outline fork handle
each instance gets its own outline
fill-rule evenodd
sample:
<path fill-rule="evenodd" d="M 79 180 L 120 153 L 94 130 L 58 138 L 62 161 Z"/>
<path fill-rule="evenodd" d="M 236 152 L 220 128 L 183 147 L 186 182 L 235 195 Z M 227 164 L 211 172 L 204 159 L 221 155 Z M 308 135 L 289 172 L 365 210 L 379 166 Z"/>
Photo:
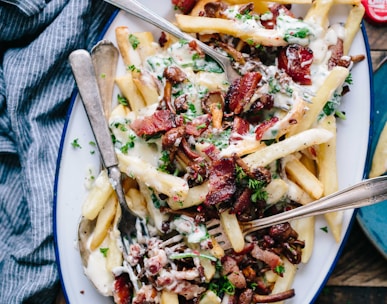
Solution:
<path fill-rule="evenodd" d="M 70 54 L 69 59 L 73 74 L 77 84 L 80 95 L 93 131 L 101 156 L 103 163 L 106 168 L 110 168 L 118 165 L 118 160 L 111 140 L 111 136 L 105 117 L 101 98 L 96 76 L 90 53 L 85 50 L 80 49 L 74 51 Z"/>
<path fill-rule="evenodd" d="M 378 177 L 364 180 L 352 186 L 315 201 L 311 203 L 282 213 L 256 220 L 244 223 L 240 223 L 245 234 L 247 234 L 253 231 L 291 220 L 342 210 L 362 207 L 378 203 L 387 199 L 387 176 Z"/>

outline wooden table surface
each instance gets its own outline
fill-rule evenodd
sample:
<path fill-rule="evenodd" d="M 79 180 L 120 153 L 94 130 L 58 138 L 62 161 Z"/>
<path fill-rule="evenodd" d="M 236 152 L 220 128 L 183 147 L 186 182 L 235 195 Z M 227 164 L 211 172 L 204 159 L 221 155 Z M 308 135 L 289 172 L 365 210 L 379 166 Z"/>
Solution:
<path fill-rule="evenodd" d="M 334 304 L 338 303 L 351 304 L 378 304 L 387 303 L 387 261 L 367 238 L 357 222 L 355 221 L 342 254 L 337 263 L 326 285 L 315 303 L 318 304 Z M 384 26 L 376 26 L 369 23 L 365 22 L 370 47 L 374 71 L 387 55 L 387 24 Z"/>

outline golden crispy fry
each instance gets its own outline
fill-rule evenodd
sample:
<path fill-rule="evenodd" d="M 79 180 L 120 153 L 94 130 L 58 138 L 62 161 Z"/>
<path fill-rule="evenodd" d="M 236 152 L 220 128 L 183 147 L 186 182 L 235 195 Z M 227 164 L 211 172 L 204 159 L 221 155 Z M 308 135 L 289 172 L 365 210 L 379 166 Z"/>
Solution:
<path fill-rule="evenodd" d="M 127 73 L 124 75 L 120 76 L 115 79 L 115 81 L 122 94 L 129 103 L 130 109 L 136 113 L 141 109 L 145 107 L 145 102 L 140 92 L 135 84 L 133 80 L 133 77 L 131 73 Z"/>
<path fill-rule="evenodd" d="M 183 179 L 160 171 L 155 167 L 137 157 L 122 154 L 118 154 L 119 163 L 121 171 L 126 173 L 130 177 L 132 176 L 154 190 L 158 193 L 163 193 L 173 200 L 174 205 L 170 206 L 172 209 L 183 204 L 188 192 L 188 187 L 187 182 Z"/>
<path fill-rule="evenodd" d="M 265 189 L 268 194 L 267 203 L 269 205 L 276 204 L 282 198 L 283 198 L 288 191 L 288 185 L 284 180 L 280 179 L 273 179 L 266 187 Z"/>
<path fill-rule="evenodd" d="M 176 293 L 170 292 L 164 289 L 163 289 L 161 293 L 161 304 L 179 304 L 178 295 Z"/>
<path fill-rule="evenodd" d="M 298 234 L 298 239 L 302 240 L 305 242 L 305 246 L 302 250 L 302 254 L 301 261 L 303 264 L 307 263 L 312 255 L 313 251 L 314 243 L 314 237 L 315 217 L 313 216 L 305 218 L 296 220 L 291 222 L 291 226 L 295 229 Z"/>
<path fill-rule="evenodd" d="M 247 165 L 252 168 L 256 168 L 261 166 L 265 166 L 276 160 L 286 156 L 292 153 L 300 151 L 308 147 L 328 141 L 333 135 L 328 131 L 321 129 L 310 129 L 295 135 L 284 140 L 266 147 L 251 154 L 243 158 Z"/>
<path fill-rule="evenodd" d="M 131 34 L 128 27 L 124 26 L 120 26 L 115 29 L 115 31 L 117 44 L 124 63 L 126 67 L 132 66 L 139 67 L 142 65 L 142 61 L 140 56 L 139 54 L 133 47 L 129 40 L 129 38 Z"/>
<path fill-rule="evenodd" d="M 221 213 L 220 214 L 220 218 L 221 224 L 231 244 L 234 251 L 239 252 L 243 250 L 245 243 L 241 228 L 240 229 L 239 223 L 237 219 L 235 214 L 230 214 L 227 210 Z"/>
<path fill-rule="evenodd" d="M 263 29 L 241 29 L 235 21 L 227 19 L 203 17 L 199 17 L 186 15 L 177 14 L 176 19 L 178 27 L 184 31 L 190 33 L 208 34 L 215 33 L 227 34 L 239 38 L 252 44 L 270 46 L 284 46 L 288 44 L 283 38 L 281 33 L 275 30 Z"/>
<path fill-rule="evenodd" d="M 157 103 L 159 100 L 160 93 L 159 93 L 157 85 L 152 77 L 152 76 L 145 72 L 141 72 L 139 73 L 135 73 L 133 76 L 133 81 L 137 88 L 141 94 L 147 106 Z"/>
<path fill-rule="evenodd" d="M 304 19 L 306 21 L 314 23 L 319 25 L 325 29 L 327 29 L 329 21 L 328 18 L 328 14 L 333 4 L 333 0 L 316 0 L 312 2 L 312 6 L 311 7 L 307 13 Z"/>
<path fill-rule="evenodd" d="M 283 292 L 290 289 L 294 280 L 295 275 L 297 270 L 297 266 L 291 263 L 285 258 L 283 258 L 284 268 L 284 272 L 282 277 L 278 276 L 278 277 L 274 285 L 272 292 L 272 294 Z M 275 302 L 278 304 L 284 302 Z"/>
<path fill-rule="evenodd" d="M 142 194 L 139 190 L 135 188 L 130 188 L 126 194 L 126 200 L 129 208 L 138 216 L 142 218 L 146 218 L 148 214 L 147 205 L 145 199 Z"/>
<path fill-rule="evenodd" d="M 106 170 L 102 170 L 99 175 L 96 179 L 91 189 L 88 193 L 86 198 L 82 206 L 82 215 L 88 219 L 91 220 L 95 219 L 107 201 L 114 191 L 110 183 Z"/>
<path fill-rule="evenodd" d="M 220 304 L 221 302 L 221 300 L 213 291 L 209 290 L 204 293 L 204 294 L 201 298 L 199 302 L 199 304 Z"/>
<path fill-rule="evenodd" d="M 116 213 L 117 201 L 115 193 L 113 193 L 108 200 L 98 215 L 94 231 L 91 242 L 90 247 L 92 251 L 99 247 L 102 242 L 106 237 L 114 219 Z"/>
<path fill-rule="evenodd" d="M 365 12 L 365 10 L 364 6 L 360 3 L 356 4 L 358 5 L 353 6 L 349 14 L 345 24 L 345 36 L 343 48 L 344 55 L 348 54 L 354 38 L 358 31 L 359 31 L 361 22 Z"/>
<path fill-rule="evenodd" d="M 319 122 L 319 126 L 331 132 L 335 136 L 327 142 L 320 145 L 317 154 L 317 161 L 319 174 L 318 177 L 324 186 L 324 197 L 335 192 L 339 190 L 338 182 L 338 178 L 336 158 L 336 120 L 334 116 L 328 116 Z M 343 211 L 338 211 L 340 212 L 335 212 L 326 214 L 325 218 L 332 233 L 336 241 L 339 242 L 341 239 L 342 222 L 343 216 Z"/>
<path fill-rule="evenodd" d="M 321 198 L 324 192 L 323 184 L 295 157 L 287 156 L 287 160 L 285 166 L 285 170 L 289 178 L 290 179 L 295 182 L 311 196 L 312 198 L 317 199 Z"/>
<path fill-rule="evenodd" d="M 119 220 L 120 220 L 121 216 L 121 208 L 119 204 L 117 204 L 116 212 L 113 223 L 108 236 L 109 240 L 108 241 L 108 248 L 106 259 L 106 269 L 110 271 L 114 270 L 113 269 L 122 265 L 123 259 L 122 253 L 117 242 L 117 241 L 120 237 L 120 233 L 117 228 Z"/>
<path fill-rule="evenodd" d="M 301 121 L 296 125 L 296 127 L 289 132 L 289 135 L 293 135 L 304 130 L 311 128 L 316 121 L 318 116 L 321 112 L 323 108 L 326 103 L 331 97 L 336 89 L 340 87 L 343 83 L 348 75 L 348 69 L 338 66 L 332 69 L 324 81 L 322 85 L 318 90 L 312 100 L 305 115 Z"/>
<path fill-rule="evenodd" d="M 371 170 L 369 174 L 369 177 L 376 177 L 381 175 L 386 172 L 387 168 L 387 123 L 386 123 L 381 133 L 373 156 Z"/>

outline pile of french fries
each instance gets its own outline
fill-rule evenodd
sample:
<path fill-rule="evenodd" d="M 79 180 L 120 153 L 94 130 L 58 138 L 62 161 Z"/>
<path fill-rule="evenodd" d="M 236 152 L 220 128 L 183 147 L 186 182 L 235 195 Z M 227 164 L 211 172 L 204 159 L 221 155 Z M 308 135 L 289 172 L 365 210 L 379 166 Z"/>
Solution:
<path fill-rule="evenodd" d="M 336 157 L 336 119 L 332 114 L 318 121 L 318 117 L 326 103 L 342 85 L 349 73 L 348 68 L 334 67 L 327 75 L 322 84 L 314 94 L 310 103 L 302 103 L 302 107 L 291 114 L 303 117 L 296 124 L 283 126 L 284 139 L 268 146 L 259 141 L 242 141 L 238 147 L 233 147 L 250 168 L 268 166 L 279 159 L 284 169 L 284 176 L 271 182 L 266 188 L 268 195 L 268 204 L 275 204 L 285 196 L 301 204 L 306 204 L 338 190 L 338 183 Z M 207 182 L 189 189 L 184 179 L 159 171 L 154 163 L 148 163 L 136 156 L 119 153 L 120 169 L 129 176 L 126 199 L 130 208 L 141 217 L 150 217 L 156 228 L 160 230 L 165 217 L 154 205 L 148 189 L 167 195 L 169 207 L 176 210 L 198 205 L 203 202 L 209 189 Z M 129 67 L 125 74 L 117 76 L 116 83 L 121 93 L 129 103 L 129 106 L 117 105 L 111 113 L 111 120 L 123 117 L 137 118 L 146 108 L 149 112 L 159 102 L 161 94 L 159 86 L 142 67 L 147 58 L 156 54 L 177 40 L 169 36 L 167 42 L 162 48 L 156 42 L 151 32 L 132 32 L 127 26 L 118 26 L 116 30 L 116 41 L 125 66 Z M 94 251 L 103 246 L 109 246 L 106 262 L 106 268 L 109 272 L 122 265 L 122 254 L 116 242 L 118 232 L 115 227 L 120 216 L 120 208 L 105 171 L 101 171 L 83 204 L 82 216 L 90 220 L 96 220 L 96 227 L 90 243 L 90 250 Z M 191 33 L 219 33 L 233 36 L 245 41 L 253 39 L 256 44 L 282 46 L 287 44 L 276 30 L 265 30 L 239 31 L 233 20 L 201 17 L 197 14 L 209 0 L 200 0 L 190 15 L 176 14 L 176 23 L 184 31 Z M 273 0 L 278 3 L 306 5 L 310 7 L 304 19 L 319 25 L 326 31 L 329 25 L 329 13 L 336 4 L 346 4 L 352 7 L 345 23 L 344 54 L 348 55 L 353 40 L 359 29 L 364 10 L 359 0 Z M 299 234 L 299 239 L 306 241 L 301 262 L 307 263 L 313 252 L 315 224 L 315 219 L 311 217 L 291 222 L 292 226 Z M 223 227 L 235 251 L 240 253 L 246 245 L 236 215 L 225 212 L 220 215 Z M 271 273 L 271 279 L 274 283 L 273 293 L 284 291 L 290 288 L 296 274 L 296 266 L 284 259 L 286 271 L 282 277 Z M 342 238 L 342 211 L 324 215 L 330 231 L 338 243 Z M 253 2 L 256 10 L 263 12 L 267 7 L 268 3 L 258 0 L 226 0 L 229 5 L 238 5 Z M 169 304 L 178 303 L 177 296 L 163 291 L 161 303 Z M 224 76 L 211 76 L 213 82 L 206 84 L 211 88 L 224 85 Z M 133 47 L 128 37 L 134 35 L 138 42 L 137 47 Z M 229 151 L 225 148 L 221 155 L 228 156 Z"/>

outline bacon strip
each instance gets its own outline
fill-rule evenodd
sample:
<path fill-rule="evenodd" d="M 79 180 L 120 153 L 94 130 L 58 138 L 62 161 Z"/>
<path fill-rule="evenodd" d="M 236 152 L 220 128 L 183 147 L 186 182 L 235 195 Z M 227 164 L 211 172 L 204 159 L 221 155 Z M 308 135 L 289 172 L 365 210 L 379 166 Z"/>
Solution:
<path fill-rule="evenodd" d="M 235 81 L 230 87 L 227 93 L 226 98 L 226 103 L 230 111 L 236 113 L 234 114 L 239 114 L 243 112 L 245 105 L 249 102 L 255 91 L 257 86 L 263 76 L 258 72 L 249 72 L 240 78 Z"/>
<path fill-rule="evenodd" d="M 161 132 L 165 132 L 175 127 L 175 117 L 171 111 L 167 110 L 159 110 L 150 116 L 134 120 L 130 126 L 133 130 L 138 136 L 152 136 L 157 134 Z"/>
<path fill-rule="evenodd" d="M 209 205 L 213 205 L 221 203 L 231 199 L 236 190 L 235 177 L 235 163 L 232 158 L 227 158 L 214 161 L 211 170 L 209 178 L 209 191 L 207 195 L 205 200 L 205 204 Z"/>
<path fill-rule="evenodd" d="M 251 252 L 251 256 L 258 260 L 260 260 L 264 262 L 273 270 L 278 266 L 282 265 L 283 263 L 280 257 L 274 253 L 268 250 L 264 250 L 260 248 L 257 244 L 254 244 L 254 248 Z"/>
<path fill-rule="evenodd" d="M 281 50 L 278 59 L 278 65 L 279 69 L 283 69 L 294 81 L 302 85 L 311 85 L 311 76 L 310 67 L 313 61 L 313 52 L 308 48 L 297 44 L 293 44 L 286 47 Z"/>

